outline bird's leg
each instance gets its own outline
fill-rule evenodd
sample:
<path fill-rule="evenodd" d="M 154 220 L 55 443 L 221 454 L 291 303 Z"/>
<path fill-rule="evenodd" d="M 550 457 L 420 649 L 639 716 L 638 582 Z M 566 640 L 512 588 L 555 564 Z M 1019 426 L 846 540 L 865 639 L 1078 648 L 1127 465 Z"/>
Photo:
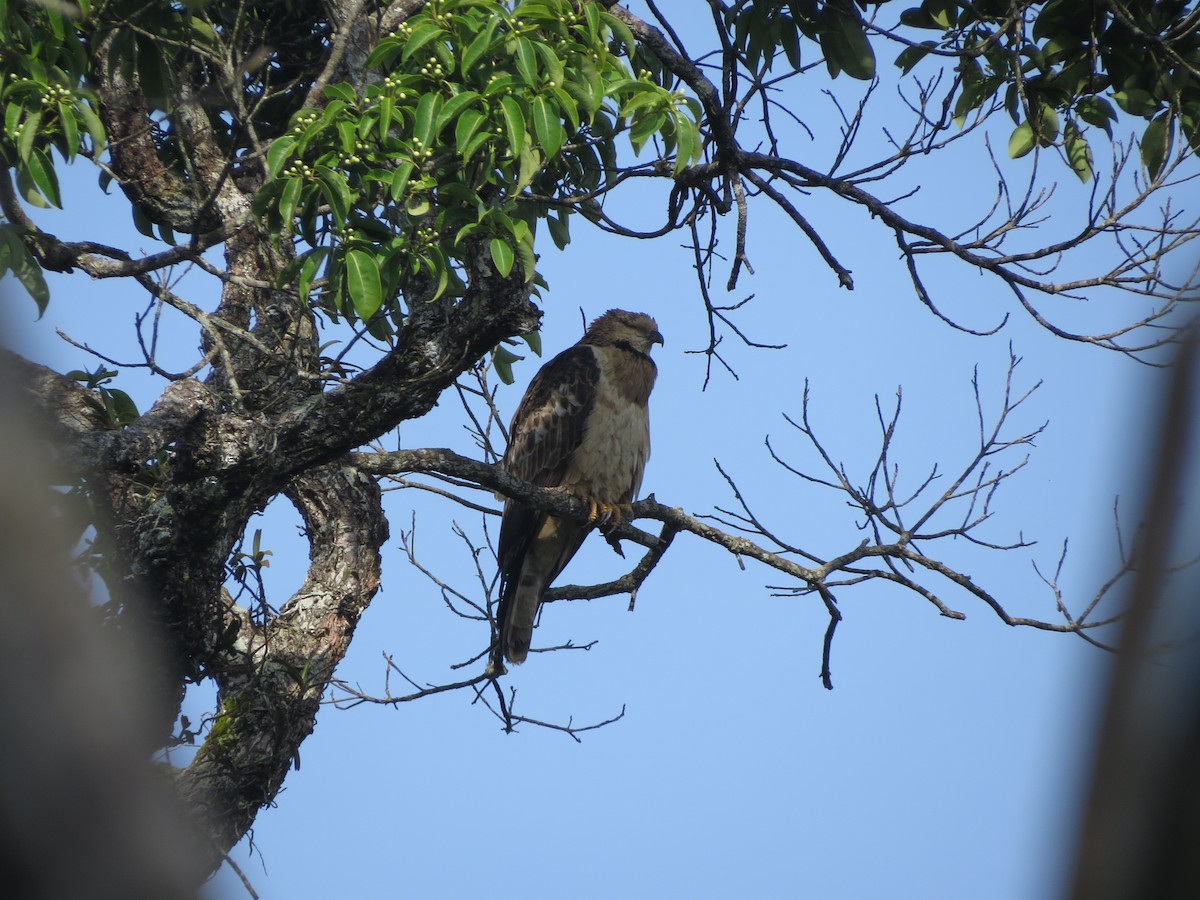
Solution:
<path fill-rule="evenodd" d="M 612 504 L 601 502 L 598 505 L 598 522 L 597 527 L 606 535 L 610 534 L 620 528 L 625 522 L 632 510 L 631 504 L 625 503 Z"/>
<path fill-rule="evenodd" d="M 588 510 L 584 524 L 589 527 L 594 526 L 606 534 L 618 528 L 623 524 L 626 515 L 631 508 L 629 504 L 614 504 L 599 500 L 592 496 L 582 497 L 588 505 Z"/>
<path fill-rule="evenodd" d="M 588 503 L 588 512 L 584 523 L 586 527 L 596 527 L 619 555 L 625 557 L 615 533 L 624 523 L 633 509 L 630 503 L 610 503 L 598 500 L 592 496 L 586 496 L 582 498 Z"/>
<path fill-rule="evenodd" d="M 585 522 L 585 526 L 590 527 L 595 524 L 600 517 L 600 512 L 603 507 L 603 505 L 590 496 L 584 498 L 588 505 L 588 513 Z"/>

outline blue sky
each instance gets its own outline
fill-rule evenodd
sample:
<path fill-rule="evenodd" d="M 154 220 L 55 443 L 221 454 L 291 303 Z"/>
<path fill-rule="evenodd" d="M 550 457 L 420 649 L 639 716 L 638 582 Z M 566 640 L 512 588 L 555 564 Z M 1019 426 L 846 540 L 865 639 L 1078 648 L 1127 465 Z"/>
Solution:
<path fill-rule="evenodd" d="M 985 606 L 938 584 L 941 597 L 968 617 L 952 622 L 916 596 L 874 583 L 844 591 L 829 693 L 817 679 L 826 617 L 819 599 L 770 597 L 782 577 L 684 536 L 645 585 L 631 614 L 624 597 L 546 608 L 534 643 L 599 641 L 592 651 L 535 655 L 508 677 L 525 715 L 555 721 L 595 722 L 625 709 L 623 720 L 575 741 L 531 726 L 509 735 L 466 694 L 450 694 L 402 707 L 325 708 L 281 794 L 234 856 L 261 897 L 402 896 L 916 897 L 997 900 L 1055 897 L 1069 859 L 1074 811 L 1090 757 L 1090 727 L 1106 659 L 1074 636 L 1006 628 Z M 767 456 L 764 437 L 803 470 L 819 473 L 816 459 L 780 413 L 798 417 L 803 381 L 810 381 L 812 421 L 832 454 L 864 477 L 879 444 L 874 395 L 889 409 L 899 384 L 905 396 L 896 447 L 903 482 L 919 483 L 935 461 L 950 469 L 970 454 L 977 427 L 970 378 L 977 365 L 985 408 L 997 409 L 1011 345 L 1021 357 L 1017 387 L 1044 384 L 1016 420 L 1023 431 L 1050 420 L 1026 467 L 999 496 L 992 536 L 1038 540 L 1032 550 L 996 553 L 953 544 L 944 556 L 993 591 L 1013 614 L 1055 619 L 1053 600 L 1030 564 L 1053 570 L 1064 536 L 1072 540 L 1062 583 L 1069 605 L 1089 598 L 1113 567 L 1112 499 L 1134 484 L 1148 401 L 1160 389 L 1155 372 L 1113 353 L 1055 339 L 1023 315 L 994 280 L 959 265 L 939 266 L 933 283 L 944 308 L 975 326 L 990 326 L 1011 309 L 1010 325 L 989 339 L 954 332 L 915 300 L 890 236 L 864 214 L 816 196 L 806 209 L 857 280 L 855 292 L 845 292 L 799 233 L 760 202 L 752 207 L 748 249 L 757 274 L 743 277 L 734 298 L 755 294 L 738 321 L 752 338 L 789 345 L 781 352 L 728 347 L 738 380 L 718 372 L 701 393 L 706 327 L 687 251 L 677 236 L 644 243 L 606 237 L 578 222 L 567 252 L 541 247 L 547 357 L 578 338 L 581 320 L 615 306 L 652 313 L 666 336 L 652 408 L 654 447 L 643 490 L 695 514 L 733 503 L 714 458 L 734 477 L 757 512 L 791 540 L 826 557 L 853 548 L 863 537 L 839 499 L 782 471 Z M 471 591 L 474 576 L 451 524 L 480 535 L 478 514 L 410 490 L 388 495 L 393 535 L 385 552 L 384 586 L 360 627 L 339 676 L 382 694 L 385 652 L 420 682 L 454 681 L 450 666 L 482 648 L 487 629 L 448 615 L 434 587 L 407 564 L 397 539 L 415 515 L 421 561 L 456 586 Z M 32 303 L 16 296 L 9 319 L 28 354 L 62 369 L 96 363 L 53 336 L 55 326 L 115 358 L 138 359 L 132 322 L 146 302 L 126 285 L 54 277 L 50 309 L 36 324 Z M 906 209 L 935 222 L 961 218 L 992 189 L 977 141 L 967 152 L 925 162 L 896 183 L 923 188 Z M 96 238 L 137 251 L 156 248 L 133 230 L 121 200 L 103 202 L 84 171 L 67 176 L 67 211 L 40 217 L 65 239 Z M 249 529 L 263 527 L 276 603 L 302 581 L 306 559 L 293 511 L 273 508 Z M 401 427 L 401 446 L 443 446 L 473 454 L 456 401 L 448 397 L 429 419 Z M 581 583 L 619 575 L 626 564 L 593 538 L 560 580 Z M 199 339 L 182 321 L 168 317 L 171 364 L 190 365 Z M 117 381 L 146 409 L 162 386 L 130 371 Z M 209 309 L 215 302 L 215 284 L 193 273 L 179 292 Z M 1063 166 L 1057 207 L 1069 219 L 1084 193 Z M 518 364 L 516 384 L 499 392 L 508 416 L 539 361 Z M 243 895 L 227 869 L 209 887 L 214 899 Z M 661 209 L 631 194 L 625 211 L 653 222 Z M 1062 322 L 1116 315 L 1100 300 L 1100 310 L 1066 309 Z M 825 153 L 819 140 L 795 152 Z"/>

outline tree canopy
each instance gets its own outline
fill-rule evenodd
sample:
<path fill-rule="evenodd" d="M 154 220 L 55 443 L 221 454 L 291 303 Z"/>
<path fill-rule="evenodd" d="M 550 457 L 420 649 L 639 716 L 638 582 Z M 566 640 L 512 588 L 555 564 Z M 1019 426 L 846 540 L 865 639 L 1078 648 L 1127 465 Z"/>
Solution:
<path fill-rule="evenodd" d="M 7 351 L 3 361 L 54 447 L 59 504 L 103 588 L 109 624 L 142 623 L 151 636 L 158 748 L 201 737 L 196 758 L 173 777 L 179 798 L 201 814 L 202 873 L 210 872 L 278 793 L 381 578 L 380 550 L 390 533 L 380 481 L 421 472 L 582 517 L 584 505 L 509 477 L 495 466 L 504 436 L 490 375 L 511 383 L 523 344 L 540 353 L 541 257 L 590 226 L 633 240 L 681 235 L 696 271 L 692 305 L 707 322 L 709 375 L 731 368 L 730 345 L 763 346 L 738 325 L 744 300 L 721 301 L 753 274 L 755 217 L 781 214 L 828 281 L 853 290 L 857 248 L 829 240 L 829 218 L 855 214 L 892 240 L 916 301 L 958 330 L 992 335 L 1008 321 L 1008 307 L 978 310 L 983 326 L 949 311 L 928 273 L 943 260 L 1003 284 L 1018 311 L 1058 337 L 1157 362 L 1175 311 L 1198 288 L 1191 243 L 1200 233 L 1200 216 L 1174 199 L 1195 174 L 1200 131 L 1200 12 L 1192 3 L 1106 2 L 748 2 L 696 4 L 690 13 L 597 0 L 365 0 L 0 2 L 0 213 L 0 271 L 10 271 L 42 310 L 53 303 L 45 271 L 123 280 L 150 300 L 140 365 L 162 380 L 161 396 L 143 412 L 113 381 L 112 361 L 62 374 Z M 819 667 L 827 686 L 840 595 L 863 581 L 885 580 L 960 618 L 943 585 L 991 608 L 1004 622 L 1090 636 L 1108 589 L 1054 623 L 1010 615 L 1004 599 L 947 563 L 934 548 L 958 537 L 1003 553 L 1025 545 L 981 537 L 996 493 L 1041 430 L 1012 424 L 1029 393 L 1014 381 L 1014 354 L 998 412 L 989 419 L 976 381 L 979 448 L 956 473 L 933 473 L 910 495 L 897 489 L 891 444 L 900 407 L 879 409 L 881 448 L 865 484 L 848 477 L 803 409 L 788 421 L 815 448 L 823 468 L 802 472 L 772 447 L 781 470 L 837 492 L 865 521 L 867 539 L 842 555 L 822 559 L 768 530 L 728 478 L 737 506 L 705 521 L 650 497 L 634 508 L 656 531 L 625 525 L 615 537 L 645 548 L 624 578 L 563 596 L 633 595 L 682 532 L 783 575 L 786 595 L 815 596 L 830 616 Z M 96 168 L 102 189 L 121 192 L 154 252 L 60 238 L 39 224 L 38 208 L 62 206 L 61 167 L 84 162 Z M 251 516 L 279 496 L 299 509 L 312 557 L 306 581 L 293 596 L 269 600 L 253 586 L 268 552 L 245 533 Z M 379 440 L 457 394 L 483 460 L 429 447 L 384 451 Z M 973 140 L 986 149 L 978 180 L 995 191 L 977 211 L 952 202 L 962 186 L 936 180 L 937 157 Z M 166 368 L 155 351 L 163 308 L 200 339 L 200 358 L 182 372 Z M 468 677 L 415 695 L 462 688 L 485 693 L 508 728 L 517 721 L 481 648 Z M 213 680 L 220 706 L 200 736 L 179 721 L 186 685 Z M 1076 325 L 1068 300 L 1113 297 L 1119 321 L 1103 330 Z M 170 274 L 189 265 L 213 280 L 207 297 L 184 296 Z M 928 222 L 908 212 L 917 194 L 946 196 L 944 215 Z M 1071 216 L 1051 201 L 1062 177 L 1086 188 Z M 838 133 L 814 133 L 808 123 L 814 102 L 834 105 Z M 491 623 L 492 599 L 483 578 L 474 614 Z M 1114 580 L 1135 566 L 1121 558 Z"/>

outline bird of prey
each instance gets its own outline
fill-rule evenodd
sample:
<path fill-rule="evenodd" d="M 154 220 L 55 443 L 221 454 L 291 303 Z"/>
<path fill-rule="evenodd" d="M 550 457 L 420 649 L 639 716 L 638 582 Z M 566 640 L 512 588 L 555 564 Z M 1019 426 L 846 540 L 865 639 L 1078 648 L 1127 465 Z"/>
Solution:
<path fill-rule="evenodd" d="M 510 498 L 505 501 L 497 552 L 501 578 L 498 618 L 500 633 L 495 659 L 521 664 L 527 657 L 538 607 L 546 589 L 568 563 L 598 520 L 603 528 L 620 523 L 620 507 L 632 503 L 639 489 L 650 450 L 648 399 L 656 378 L 656 366 L 648 354 L 652 344 L 664 342 L 654 319 L 645 314 L 611 309 L 592 322 L 579 342 L 547 362 L 532 380 L 510 424 L 509 441 L 501 466 L 513 476 L 543 487 L 560 487 L 587 501 L 592 512 L 587 524 L 553 516 Z"/>

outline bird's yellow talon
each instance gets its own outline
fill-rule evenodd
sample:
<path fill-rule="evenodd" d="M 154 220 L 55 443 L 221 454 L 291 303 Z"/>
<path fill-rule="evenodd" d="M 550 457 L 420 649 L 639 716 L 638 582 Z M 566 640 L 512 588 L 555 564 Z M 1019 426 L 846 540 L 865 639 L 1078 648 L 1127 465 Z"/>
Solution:
<path fill-rule="evenodd" d="M 626 520 L 628 514 L 631 510 L 631 504 L 601 504 L 602 512 L 599 527 L 601 531 L 607 534 L 617 530 Z"/>

